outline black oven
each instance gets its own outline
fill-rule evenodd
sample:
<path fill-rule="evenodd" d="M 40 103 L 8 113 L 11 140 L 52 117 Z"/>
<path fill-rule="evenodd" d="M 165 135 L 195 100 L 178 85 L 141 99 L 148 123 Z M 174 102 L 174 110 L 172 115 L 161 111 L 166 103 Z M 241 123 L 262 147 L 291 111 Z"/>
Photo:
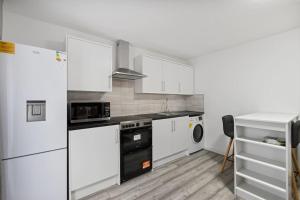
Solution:
<path fill-rule="evenodd" d="M 120 131 L 120 150 L 121 183 L 126 181 L 130 179 L 145 173 L 151 171 L 152 167 L 152 120 L 145 119 L 147 120 L 142 120 L 126 122 L 123 122 L 119 125 L 121 126 Z"/>
<path fill-rule="evenodd" d="M 110 119 L 110 103 L 108 102 L 87 101 L 86 101 L 73 101 L 69 103 L 69 105 L 68 110 L 69 108 L 68 114 L 69 122 L 72 123 L 90 122 L 108 120 Z"/>

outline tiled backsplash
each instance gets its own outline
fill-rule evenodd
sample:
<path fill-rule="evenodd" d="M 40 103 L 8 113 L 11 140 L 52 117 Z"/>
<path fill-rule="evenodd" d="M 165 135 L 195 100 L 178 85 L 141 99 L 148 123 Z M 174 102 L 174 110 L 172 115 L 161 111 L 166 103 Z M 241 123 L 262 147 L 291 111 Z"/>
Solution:
<path fill-rule="evenodd" d="M 186 98 L 186 110 L 191 111 L 199 111 L 204 112 L 204 95 L 200 94 L 202 95 L 198 95 L 188 96 Z"/>
<path fill-rule="evenodd" d="M 166 111 L 166 102 L 168 102 L 167 105 L 168 111 L 179 111 L 184 110 L 199 111 L 203 111 L 204 100 L 204 96 L 202 95 L 185 96 L 179 95 L 171 95 L 149 94 L 138 94 L 134 92 L 134 81 L 113 80 L 113 91 L 108 93 L 84 92 L 68 92 L 68 100 L 95 100 L 106 101 L 111 102 L 111 116 L 119 116 L 141 114 L 161 112 Z"/>

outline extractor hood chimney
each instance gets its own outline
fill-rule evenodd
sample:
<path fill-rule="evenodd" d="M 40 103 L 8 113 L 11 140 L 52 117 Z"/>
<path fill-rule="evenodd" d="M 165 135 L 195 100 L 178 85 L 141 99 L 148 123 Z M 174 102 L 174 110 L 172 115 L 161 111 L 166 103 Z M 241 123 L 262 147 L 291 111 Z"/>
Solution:
<path fill-rule="evenodd" d="M 130 60 L 129 49 L 129 42 L 121 40 L 118 40 L 117 43 L 117 60 L 116 65 L 117 63 L 117 69 L 113 72 L 112 77 L 112 78 L 117 79 L 133 80 L 140 79 L 146 77 L 146 76 L 140 73 L 133 70 L 129 69 Z"/>

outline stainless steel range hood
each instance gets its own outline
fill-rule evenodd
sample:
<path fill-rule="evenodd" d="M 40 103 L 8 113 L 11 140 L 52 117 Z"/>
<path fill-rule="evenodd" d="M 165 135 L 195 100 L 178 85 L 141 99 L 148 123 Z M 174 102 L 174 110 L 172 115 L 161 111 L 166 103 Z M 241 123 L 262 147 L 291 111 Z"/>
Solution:
<path fill-rule="evenodd" d="M 129 69 L 129 63 L 130 65 L 129 58 L 130 60 L 129 49 L 129 42 L 121 40 L 120 40 L 118 41 L 117 42 L 117 60 L 116 65 L 117 63 L 117 69 L 113 72 L 112 77 L 113 78 L 115 79 L 132 80 L 140 79 L 146 77 L 146 76 L 136 71 Z"/>

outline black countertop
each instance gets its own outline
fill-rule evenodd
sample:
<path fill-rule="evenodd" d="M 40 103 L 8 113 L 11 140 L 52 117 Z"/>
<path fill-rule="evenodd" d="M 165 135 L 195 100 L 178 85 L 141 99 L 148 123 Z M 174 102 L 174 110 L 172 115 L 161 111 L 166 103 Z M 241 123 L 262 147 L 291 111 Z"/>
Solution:
<path fill-rule="evenodd" d="M 118 117 L 113 117 L 109 120 L 108 121 L 94 122 L 84 123 L 72 124 L 68 124 L 68 130 L 74 130 L 90 128 L 97 127 L 101 127 L 106 126 L 117 125 L 121 123 L 119 122 L 127 121 L 143 119 L 147 118 L 151 118 L 152 120 L 156 120 L 172 118 L 178 117 L 189 116 L 189 117 L 200 116 L 204 114 L 204 112 L 188 111 L 175 111 L 177 112 L 172 112 L 173 114 L 168 116 L 159 114 L 157 113 L 144 114 L 138 115 L 122 116 Z"/>
<path fill-rule="evenodd" d="M 152 118 L 152 120 L 156 120 L 172 118 L 178 117 L 189 116 L 189 117 L 200 116 L 204 114 L 204 112 L 188 111 L 175 111 L 177 112 L 172 112 L 173 114 L 168 116 L 159 114 L 157 113 L 148 114 L 138 115 L 146 118 Z"/>
<path fill-rule="evenodd" d="M 108 121 L 94 122 L 77 123 L 72 124 L 68 124 L 68 130 L 73 130 L 84 129 L 98 127 L 108 126 L 115 125 L 119 125 L 120 123 L 119 121 L 109 120 Z"/>

